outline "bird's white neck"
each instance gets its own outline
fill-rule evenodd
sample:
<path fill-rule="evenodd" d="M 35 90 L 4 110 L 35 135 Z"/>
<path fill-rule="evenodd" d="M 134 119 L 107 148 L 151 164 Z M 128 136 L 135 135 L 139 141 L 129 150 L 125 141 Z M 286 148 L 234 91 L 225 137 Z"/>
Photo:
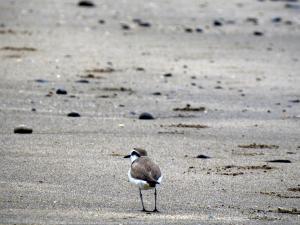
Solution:
<path fill-rule="evenodd" d="M 139 157 L 135 155 L 131 155 L 130 160 L 131 158 L 131 162 L 133 162 L 137 159 L 139 158 Z"/>

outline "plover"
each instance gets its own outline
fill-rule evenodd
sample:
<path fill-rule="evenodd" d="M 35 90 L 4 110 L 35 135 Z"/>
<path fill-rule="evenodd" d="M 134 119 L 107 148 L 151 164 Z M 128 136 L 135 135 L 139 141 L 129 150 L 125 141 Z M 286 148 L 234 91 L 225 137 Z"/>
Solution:
<path fill-rule="evenodd" d="M 158 186 L 161 182 L 162 178 L 161 172 L 159 166 L 154 163 L 147 155 L 147 154 L 146 150 L 138 148 L 134 148 L 133 151 L 131 151 L 130 155 L 125 156 L 124 158 L 130 158 L 131 160 L 131 167 L 128 172 L 128 177 L 130 182 L 136 185 L 139 189 L 140 197 L 143 209 L 141 210 L 143 211 L 147 211 L 144 206 L 142 194 L 141 190 L 144 190 L 155 189 L 154 193 L 155 199 L 155 207 L 153 211 L 154 212 L 158 212 L 156 204 L 157 200 L 157 184 Z"/>

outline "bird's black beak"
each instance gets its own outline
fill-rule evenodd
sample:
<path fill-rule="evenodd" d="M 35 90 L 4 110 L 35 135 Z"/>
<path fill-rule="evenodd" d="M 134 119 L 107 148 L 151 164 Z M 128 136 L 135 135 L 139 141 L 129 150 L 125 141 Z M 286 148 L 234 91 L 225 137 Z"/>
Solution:
<path fill-rule="evenodd" d="M 126 156 L 123 157 L 125 158 L 130 158 L 130 155 L 126 155 Z"/>

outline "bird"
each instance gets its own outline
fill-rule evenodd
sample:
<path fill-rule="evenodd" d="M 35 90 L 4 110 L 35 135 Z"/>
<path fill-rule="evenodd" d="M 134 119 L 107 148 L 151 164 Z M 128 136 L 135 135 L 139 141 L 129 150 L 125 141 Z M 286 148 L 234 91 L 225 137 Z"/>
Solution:
<path fill-rule="evenodd" d="M 129 181 L 138 187 L 141 201 L 142 205 L 142 211 L 146 212 L 150 212 L 149 211 L 145 209 L 143 201 L 142 190 L 145 190 L 154 189 L 155 205 L 154 210 L 151 212 L 159 212 L 157 209 L 157 186 L 161 183 L 162 179 L 162 175 L 159 166 L 156 164 L 149 158 L 146 150 L 139 148 L 133 148 L 133 149 L 129 155 L 124 156 L 124 158 L 130 158 L 131 160 L 131 166 L 128 172 L 128 175 Z"/>

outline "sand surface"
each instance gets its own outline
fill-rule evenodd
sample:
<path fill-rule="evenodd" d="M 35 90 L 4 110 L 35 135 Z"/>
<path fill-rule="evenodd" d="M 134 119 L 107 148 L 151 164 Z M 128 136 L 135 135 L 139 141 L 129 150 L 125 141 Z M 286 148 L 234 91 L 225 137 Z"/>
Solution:
<path fill-rule="evenodd" d="M 94 1 L 96 7 L 79 7 L 76 0 L 8 0 L 0 2 L 0 224 L 279 224 L 300 224 L 300 192 L 300 3 L 287 1 L 223 0 L 198 1 L 170 0 Z M 160 165 L 164 178 L 158 194 L 158 207 L 161 212 L 147 214 L 142 212 L 137 188 L 129 183 L 127 177 L 130 161 L 122 158 L 134 147 L 145 148 L 154 161 Z M 153 191 L 144 191 L 146 208 L 150 210 L 154 207 Z M 33 130 L 33 134 L 15 134 L 14 129 L 22 124 Z M 143 111 L 154 115 L 155 120 L 140 120 L 139 116 Z M 289 160 L 288 163 L 270 163 L 269 160 Z M 57 89 L 67 90 L 67 95 L 56 94 Z M 67 117 L 70 112 L 80 113 L 80 117 Z M 212 157 L 208 159 L 196 158 L 200 154 Z"/>

